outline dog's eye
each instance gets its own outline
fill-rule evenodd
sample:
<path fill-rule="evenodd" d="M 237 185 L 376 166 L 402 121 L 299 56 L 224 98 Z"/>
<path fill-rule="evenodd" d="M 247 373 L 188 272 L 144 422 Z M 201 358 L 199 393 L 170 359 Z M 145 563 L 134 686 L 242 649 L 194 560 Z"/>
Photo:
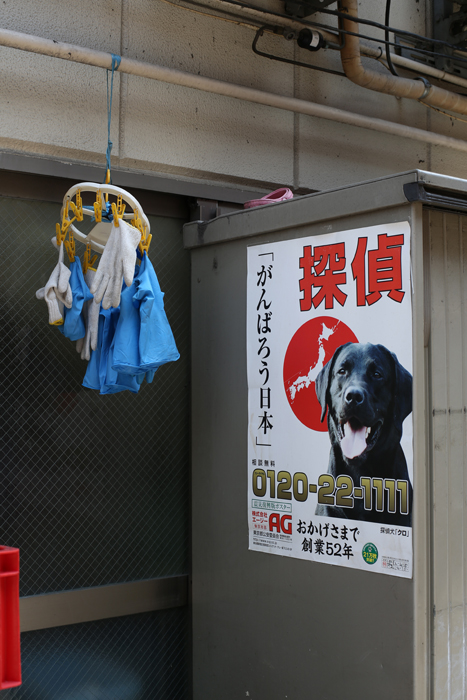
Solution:
<path fill-rule="evenodd" d="M 340 368 L 337 372 L 337 374 L 342 375 L 344 375 L 346 372 L 345 368 Z"/>
<path fill-rule="evenodd" d="M 373 373 L 373 377 L 377 378 L 381 378 L 382 376 L 380 372 L 375 370 Z"/>

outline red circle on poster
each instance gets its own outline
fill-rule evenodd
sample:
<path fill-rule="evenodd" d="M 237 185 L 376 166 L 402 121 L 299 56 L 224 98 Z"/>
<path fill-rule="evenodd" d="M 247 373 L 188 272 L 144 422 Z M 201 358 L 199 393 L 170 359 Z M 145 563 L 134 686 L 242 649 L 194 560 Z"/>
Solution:
<path fill-rule="evenodd" d="M 289 343 L 284 360 L 283 375 L 284 387 L 289 404 L 293 412 L 303 425 L 313 430 L 323 432 L 327 431 L 327 420 L 321 421 L 321 408 L 315 392 L 315 379 L 319 372 L 332 357 L 336 349 L 345 343 L 358 341 L 351 329 L 345 324 L 337 319 L 329 316 L 322 316 L 312 319 L 303 324 L 296 332 Z"/>

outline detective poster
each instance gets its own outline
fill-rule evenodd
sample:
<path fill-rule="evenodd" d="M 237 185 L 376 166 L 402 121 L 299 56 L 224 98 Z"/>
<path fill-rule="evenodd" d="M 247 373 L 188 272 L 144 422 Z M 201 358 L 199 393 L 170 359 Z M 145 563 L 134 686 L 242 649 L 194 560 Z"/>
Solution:
<path fill-rule="evenodd" d="M 407 221 L 248 247 L 247 340 L 249 421 L 248 444 L 248 494 L 249 546 L 251 550 L 408 578 L 412 578 L 412 519 L 413 473 L 412 422 L 412 318 L 410 264 L 410 229 Z"/>

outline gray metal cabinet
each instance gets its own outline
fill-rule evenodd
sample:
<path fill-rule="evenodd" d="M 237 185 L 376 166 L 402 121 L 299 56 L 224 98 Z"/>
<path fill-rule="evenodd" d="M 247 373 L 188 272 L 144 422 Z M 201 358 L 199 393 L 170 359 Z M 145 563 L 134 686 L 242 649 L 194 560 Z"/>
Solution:
<path fill-rule="evenodd" d="M 185 225 L 185 246 L 192 251 L 192 467 L 194 699 L 207 698 L 269 700 L 314 698 L 334 700 L 465 698 L 466 562 L 464 542 L 467 511 L 465 479 L 466 362 L 464 349 L 466 324 L 464 270 L 466 241 L 467 181 L 415 171 L 331 191 L 314 194 L 284 203 Z M 407 220 L 411 228 L 414 406 L 414 574 L 411 580 L 248 551 L 247 486 L 247 423 L 246 308 L 247 246 Z"/>

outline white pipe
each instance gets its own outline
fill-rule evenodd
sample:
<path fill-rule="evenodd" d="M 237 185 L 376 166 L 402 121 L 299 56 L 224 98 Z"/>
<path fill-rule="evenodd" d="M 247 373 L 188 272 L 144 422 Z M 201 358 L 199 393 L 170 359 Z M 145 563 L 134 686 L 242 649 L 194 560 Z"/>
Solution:
<path fill-rule="evenodd" d="M 407 58 L 391 52 L 391 59 L 392 63 L 408 70 L 433 77 L 441 81 L 445 81 L 462 87 L 467 88 L 467 79 L 443 71 Z M 360 45 L 361 54 L 365 56 L 377 59 L 381 58 L 385 59 L 385 54 L 380 48 L 376 48 Z"/>
<path fill-rule="evenodd" d="M 372 130 L 418 141 L 462 151 L 467 153 L 467 142 L 450 137 L 376 118 L 369 117 L 295 98 L 287 97 L 254 89 L 169 68 L 122 57 L 119 71 L 125 73 L 246 101 Z M 111 69 L 112 59 L 111 54 L 70 44 L 67 44 L 0 28 L 0 45 L 107 69 Z"/>

